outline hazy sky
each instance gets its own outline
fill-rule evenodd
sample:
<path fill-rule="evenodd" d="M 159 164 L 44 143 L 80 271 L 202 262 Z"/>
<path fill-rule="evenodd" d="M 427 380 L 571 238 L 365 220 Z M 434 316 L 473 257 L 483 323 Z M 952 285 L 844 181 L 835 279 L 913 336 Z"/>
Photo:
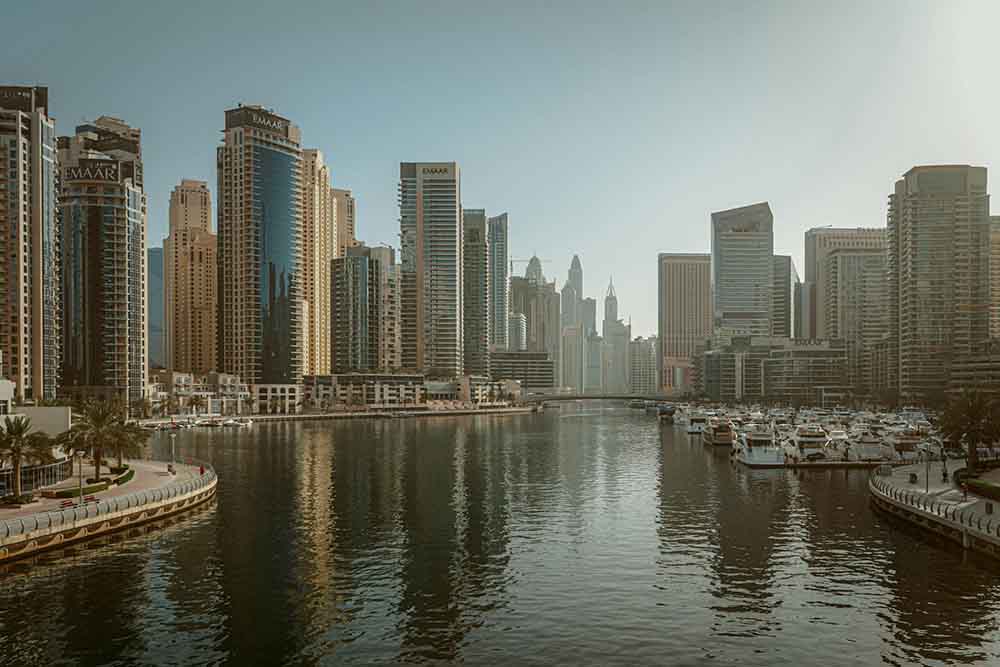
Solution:
<path fill-rule="evenodd" d="M 398 245 L 396 188 L 399 161 L 456 160 L 462 168 L 464 206 L 510 213 L 512 257 L 546 259 L 545 272 L 563 284 L 573 252 L 582 256 L 586 295 L 601 297 L 612 274 L 623 316 L 631 316 L 635 336 L 656 331 L 656 254 L 709 250 L 709 212 L 768 199 L 775 214 L 775 252 L 792 254 L 801 267 L 802 232 L 813 225 L 884 226 L 886 198 L 895 179 L 915 163 L 991 163 L 1000 151 L 1000 50 L 996 48 L 1000 2 L 722 3 L 515 3 L 472 3 L 180 2 L 7 3 L 0 67 L 0 83 L 47 85 L 59 133 L 68 135 L 79 121 L 109 113 L 143 129 L 151 246 L 165 237 L 169 190 L 184 177 L 208 180 L 215 191 L 214 155 L 226 109 L 243 102 L 269 106 L 302 127 L 305 146 L 321 148 L 333 169 L 335 186 L 353 189 L 358 200 L 360 239 Z"/>

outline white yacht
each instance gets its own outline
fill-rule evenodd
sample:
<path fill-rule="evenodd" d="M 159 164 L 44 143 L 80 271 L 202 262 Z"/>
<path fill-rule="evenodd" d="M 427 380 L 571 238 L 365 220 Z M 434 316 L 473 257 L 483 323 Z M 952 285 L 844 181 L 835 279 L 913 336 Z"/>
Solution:
<path fill-rule="evenodd" d="M 687 428 L 687 434 L 700 434 L 705 430 L 708 420 L 708 419 L 704 414 L 697 411 L 693 411 L 689 413 Z"/>
<path fill-rule="evenodd" d="M 739 462 L 749 467 L 781 467 L 785 465 L 786 454 L 783 447 L 775 443 L 772 430 L 763 424 L 755 423 L 749 425 L 733 445 L 735 458 Z"/>
<path fill-rule="evenodd" d="M 869 429 L 852 431 L 851 441 L 852 449 L 856 454 L 858 460 L 865 461 L 883 461 L 892 459 L 892 449 L 886 445 L 880 437 Z"/>
<path fill-rule="evenodd" d="M 797 426 L 786 447 L 792 458 L 798 461 L 811 461 L 826 460 L 829 456 L 830 452 L 827 447 L 829 438 L 826 432 L 818 423 L 807 423 Z"/>
<path fill-rule="evenodd" d="M 703 444 L 731 447 L 735 439 L 735 433 L 732 425 L 730 421 L 723 417 L 717 417 L 711 419 L 702 433 Z"/>

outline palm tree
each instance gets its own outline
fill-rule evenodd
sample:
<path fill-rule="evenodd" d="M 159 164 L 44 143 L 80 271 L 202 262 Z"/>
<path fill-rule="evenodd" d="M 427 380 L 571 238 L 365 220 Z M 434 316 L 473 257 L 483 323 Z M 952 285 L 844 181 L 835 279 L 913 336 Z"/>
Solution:
<path fill-rule="evenodd" d="M 11 459 L 13 471 L 13 495 L 18 498 L 22 495 L 21 472 L 22 464 L 26 459 L 37 460 L 45 462 L 52 460 L 52 451 L 53 443 L 51 439 L 41 432 L 33 431 L 30 419 L 23 416 L 8 417 L 4 419 L 3 432 L 0 436 L 0 452 Z"/>
<path fill-rule="evenodd" d="M 940 420 L 940 430 L 945 437 L 960 446 L 964 443 L 968 453 L 968 462 L 969 472 L 974 474 L 978 467 L 978 445 L 983 444 L 992 444 L 1000 435 L 1000 417 L 996 414 L 998 406 L 992 404 L 987 395 L 980 391 L 966 389 L 949 403 Z"/>
<path fill-rule="evenodd" d="M 100 478 L 100 473 L 103 452 L 108 449 L 115 449 L 117 441 L 121 434 L 119 429 L 125 424 L 124 411 L 117 401 L 97 401 L 85 402 L 76 416 L 77 420 L 72 426 L 65 439 L 68 444 L 92 450 L 96 478 Z"/>
<path fill-rule="evenodd" d="M 199 394 L 193 394 L 190 398 L 188 402 L 189 407 L 190 407 L 195 415 L 197 414 L 197 409 L 205 406 L 205 400 L 203 396 Z"/>
<path fill-rule="evenodd" d="M 123 423 L 119 424 L 114 433 L 115 438 L 112 447 L 118 458 L 118 469 L 124 468 L 124 458 L 139 458 L 143 453 L 145 444 L 150 436 L 150 432 L 134 423 Z"/>
<path fill-rule="evenodd" d="M 252 396 L 243 396 L 243 403 L 246 408 L 250 414 L 253 414 L 255 407 L 256 399 Z"/>
<path fill-rule="evenodd" d="M 131 406 L 133 413 L 138 415 L 141 418 L 149 418 L 151 412 L 153 408 L 152 402 L 147 398 L 143 398 L 133 402 Z"/>

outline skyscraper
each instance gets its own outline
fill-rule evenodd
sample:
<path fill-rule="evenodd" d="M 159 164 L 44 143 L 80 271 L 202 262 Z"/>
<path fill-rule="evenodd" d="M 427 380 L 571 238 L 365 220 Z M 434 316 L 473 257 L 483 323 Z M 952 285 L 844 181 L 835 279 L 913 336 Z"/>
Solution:
<path fill-rule="evenodd" d="M 801 334 L 797 337 L 806 338 L 822 338 L 827 330 L 826 316 L 829 311 L 826 306 L 826 297 L 829 292 L 827 272 L 828 265 L 826 260 L 829 254 L 837 250 L 886 250 L 886 230 L 878 228 L 845 228 L 821 227 L 808 230 L 805 234 L 804 257 L 803 312 L 799 314 Z"/>
<path fill-rule="evenodd" d="M 490 290 L 489 285 L 489 253 L 486 215 L 484 209 L 464 209 L 463 214 L 463 285 L 464 319 L 463 330 L 464 360 L 464 374 L 489 377 L 490 306 L 489 301 Z"/>
<path fill-rule="evenodd" d="M 947 387 L 952 363 L 975 352 L 988 337 L 990 300 L 989 285 L 990 226 L 986 168 L 964 165 L 914 166 L 898 180 L 890 197 L 887 217 L 890 330 L 889 343 L 890 384 L 903 399 L 937 396 Z"/>
<path fill-rule="evenodd" d="M 217 342 L 218 284 L 217 237 L 211 230 L 211 199 L 207 182 L 184 179 L 171 193 L 169 207 L 169 237 L 164 240 L 165 268 L 163 281 L 166 367 L 175 371 L 202 374 L 217 370 L 216 346 Z"/>
<path fill-rule="evenodd" d="M 512 314 L 522 313 L 526 320 L 526 342 L 527 352 L 547 352 L 554 363 L 556 381 L 561 380 L 560 362 L 561 326 L 561 318 L 560 293 L 556 290 L 554 282 L 546 282 L 537 258 L 533 258 L 535 266 L 529 265 L 525 277 L 513 277 L 510 282 Z"/>
<path fill-rule="evenodd" d="M 604 320 L 603 325 L 602 386 L 604 393 L 617 394 L 628 392 L 630 385 L 629 343 L 631 339 L 631 327 L 618 318 L 618 307 L 617 298 L 613 283 L 609 281 L 609 285 L 605 297 Z"/>
<path fill-rule="evenodd" d="M 508 351 L 527 351 L 527 320 L 525 315 L 519 312 L 515 313 L 511 312 L 508 317 Z"/>
<path fill-rule="evenodd" d="M 102 116 L 92 122 L 77 126 L 75 136 L 59 138 L 59 163 L 62 169 L 60 207 L 61 213 L 63 318 L 62 392 L 75 397 L 101 395 L 134 403 L 144 396 L 148 374 L 146 311 L 146 197 L 143 186 L 143 167 L 141 151 L 141 131 L 116 118 Z"/>
<path fill-rule="evenodd" d="M 658 342 L 656 337 L 645 338 L 639 337 L 629 343 L 630 376 L 630 392 L 634 394 L 654 394 L 658 389 L 657 368 Z"/>
<path fill-rule="evenodd" d="M 335 208 L 334 217 L 336 225 L 336 241 L 337 247 L 336 256 L 344 256 L 347 248 L 357 245 L 356 232 L 356 203 L 351 191 L 344 189 L 331 188 L 331 194 Z"/>
<path fill-rule="evenodd" d="M 453 162 L 438 163 L 401 163 L 399 191 L 401 243 L 402 317 L 402 360 L 404 368 L 452 377 L 461 374 L 463 367 L 463 250 L 460 175 L 459 166 Z"/>
<path fill-rule="evenodd" d="M 990 337 L 1000 339 L 1000 216 L 991 216 L 991 247 L 990 268 L 991 306 L 991 316 Z"/>
<path fill-rule="evenodd" d="M 572 287 L 578 300 L 583 300 L 583 272 L 581 262 L 578 255 L 574 254 L 568 273 L 568 282 Z"/>
<path fill-rule="evenodd" d="M 336 204 L 330 184 L 330 171 L 324 160 L 322 152 L 315 149 L 308 149 L 303 152 L 303 194 L 302 275 L 303 308 L 302 329 L 304 333 L 302 343 L 303 375 L 325 375 L 330 373 L 331 263 L 338 251 L 337 246 Z"/>
<path fill-rule="evenodd" d="M 150 368 L 166 368 L 165 339 L 165 301 L 164 278 L 164 248 L 148 248 L 147 257 L 147 281 L 148 301 L 147 324 L 148 330 L 149 364 Z M 213 339 L 211 343 L 213 349 L 215 344 Z"/>
<path fill-rule="evenodd" d="M 826 330 L 821 334 L 826 339 L 842 341 L 846 348 L 847 358 L 847 382 L 855 395 L 871 395 L 875 389 L 873 373 L 875 348 L 887 336 L 889 325 L 888 286 L 886 280 L 886 258 L 884 249 L 859 247 L 854 249 L 840 248 L 827 254 L 824 281 L 828 290 L 824 297 Z"/>
<path fill-rule="evenodd" d="M 580 315 L 583 326 L 587 335 L 597 335 L 596 320 L 597 304 L 596 299 L 589 297 L 583 299 L 580 303 Z"/>
<path fill-rule="evenodd" d="M 711 256 L 707 254 L 691 254 L 663 253 L 658 256 L 658 334 L 657 339 L 659 347 L 658 367 L 660 387 L 667 393 L 681 393 L 691 390 L 694 384 L 695 358 L 699 348 L 711 337 L 713 321 L 711 299 Z"/>
<path fill-rule="evenodd" d="M 58 161 L 55 122 L 48 114 L 48 89 L 44 87 L 0 87 L 0 182 L 5 186 L 0 192 L 0 246 L 3 258 L 0 262 L 0 280 L 4 286 L 0 293 L 0 351 L 5 375 L 14 382 L 17 399 L 54 399 L 57 391 L 61 350 L 60 233 L 58 199 Z"/>
<path fill-rule="evenodd" d="M 712 213 L 711 272 L 712 295 L 714 306 L 714 327 L 724 335 L 740 334 L 766 336 L 771 334 L 773 275 L 773 215 L 767 202 Z"/>
<path fill-rule="evenodd" d="M 393 250 L 389 248 L 373 248 L 360 244 L 346 249 L 346 255 L 332 260 L 332 329 L 331 346 L 332 370 L 336 373 L 386 371 L 399 369 L 398 285 Z"/>
<path fill-rule="evenodd" d="M 782 255 L 773 255 L 773 261 L 774 267 L 773 271 L 774 277 L 772 296 L 772 335 L 776 337 L 792 338 L 795 319 L 795 286 L 799 281 L 793 260 L 790 256 Z"/>
<path fill-rule="evenodd" d="M 564 285 L 561 291 L 561 320 L 563 326 L 574 326 L 579 323 L 581 319 L 578 307 L 579 298 L 572 284 L 567 281 Z"/>
<path fill-rule="evenodd" d="M 302 177 L 303 163 L 300 130 L 287 119 L 256 105 L 246 105 L 225 111 L 224 141 L 217 149 L 218 190 L 219 336 L 218 350 L 220 370 L 238 375 L 250 385 L 300 383 L 302 367 L 301 291 L 302 287 Z"/>
<path fill-rule="evenodd" d="M 490 349 L 504 350 L 508 349 L 509 282 L 508 267 L 509 256 L 508 235 L 508 214 L 488 218 L 489 277 Z"/>

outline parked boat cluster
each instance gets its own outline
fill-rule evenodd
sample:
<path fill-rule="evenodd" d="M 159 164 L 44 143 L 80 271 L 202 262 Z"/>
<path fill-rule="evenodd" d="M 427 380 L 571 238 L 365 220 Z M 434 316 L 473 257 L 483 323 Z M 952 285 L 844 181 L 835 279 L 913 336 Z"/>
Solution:
<path fill-rule="evenodd" d="M 932 460 L 965 458 L 962 448 L 950 446 L 940 435 L 927 415 L 919 409 L 905 407 L 896 412 L 852 411 L 844 408 L 826 409 L 807 409 L 743 407 L 710 409 L 688 404 L 643 403 L 633 402 L 629 407 L 642 408 L 658 417 L 662 425 L 685 430 L 690 436 L 699 438 L 705 445 L 729 447 L 734 460 L 749 467 L 766 468 L 809 466 L 837 467 L 874 466 L 885 463 L 901 464 Z M 983 456 L 998 455 L 1000 451 L 984 450 Z"/>
<path fill-rule="evenodd" d="M 248 418 L 228 418 L 224 419 L 214 418 L 210 418 L 196 419 L 192 418 L 188 419 L 154 423 L 148 423 L 143 425 L 144 428 L 155 431 L 170 431 L 201 427 L 206 428 L 237 427 L 252 427 L 253 421 Z"/>

